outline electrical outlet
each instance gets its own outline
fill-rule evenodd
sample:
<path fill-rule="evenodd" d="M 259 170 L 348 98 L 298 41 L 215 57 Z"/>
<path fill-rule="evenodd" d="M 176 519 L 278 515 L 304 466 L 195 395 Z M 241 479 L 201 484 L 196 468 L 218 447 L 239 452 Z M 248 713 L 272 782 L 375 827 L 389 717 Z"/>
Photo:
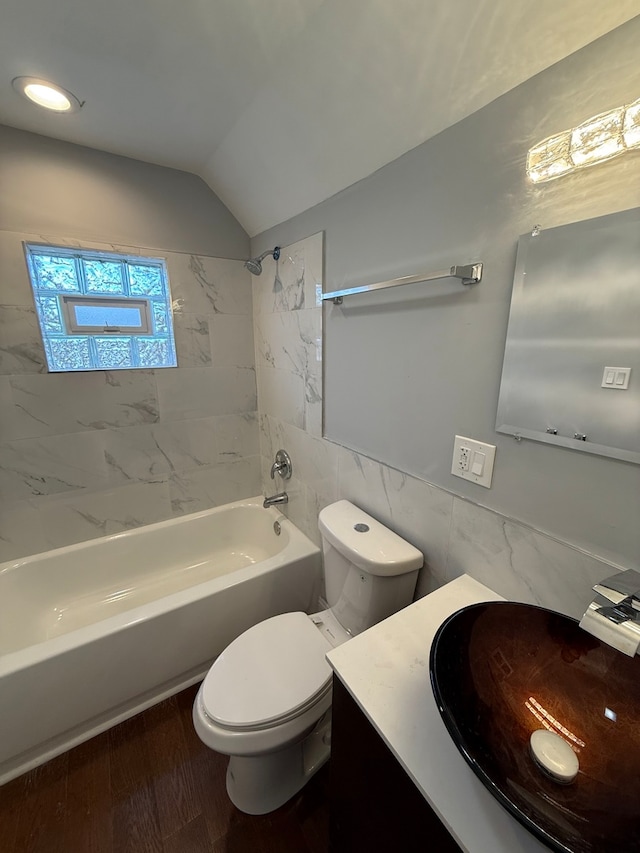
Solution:
<path fill-rule="evenodd" d="M 469 447 L 461 446 L 459 449 L 459 454 L 457 458 L 457 464 L 459 471 L 468 471 L 470 466 L 471 451 Z"/>
<path fill-rule="evenodd" d="M 484 443 L 461 436 L 455 435 L 453 461 L 451 473 L 456 476 L 469 480 L 490 489 L 491 485 L 496 446 Z"/>

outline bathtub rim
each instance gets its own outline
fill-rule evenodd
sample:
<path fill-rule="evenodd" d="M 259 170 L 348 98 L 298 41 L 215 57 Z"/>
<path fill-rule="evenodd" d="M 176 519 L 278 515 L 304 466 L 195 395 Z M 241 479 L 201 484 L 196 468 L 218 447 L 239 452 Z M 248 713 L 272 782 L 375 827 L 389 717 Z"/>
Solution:
<path fill-rule="evenodd" d="M 133 538 L 150 533 L 156 530 L 178 526 L 188 520 L 194 520 L 221 513 L 229 509 L 242 507 L 257 508 L 262 512 L 266 512 L 273 515 L 274 520 L 290 522 L 276 507 L 263 508 L 263 496 L 253 496 L 191 513 L 165 519 L 103 536 L 92 538 L 28 555 L 11 559 L 0 563 L 0 576 L 6 572 L 19 569 L 23 566 L 39 561 L 46 555 L 54 553 L 58 555 L 70 554 L 96 544 Z M 296 526 L 290 523 L 294 530 L 301 535 L 307 538 Z"/>

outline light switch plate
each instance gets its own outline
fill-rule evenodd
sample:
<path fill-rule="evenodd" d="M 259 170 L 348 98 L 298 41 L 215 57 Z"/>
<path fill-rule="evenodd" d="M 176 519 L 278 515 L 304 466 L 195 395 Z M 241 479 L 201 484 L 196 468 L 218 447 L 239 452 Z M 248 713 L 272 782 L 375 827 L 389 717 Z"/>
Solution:
<path fill-rule="evenodd" d="M 628 390 L 631 371 L 631 367 L 615 367 L 605 366 L 602 380 L 601 387 L 619 390 Z"/>
<path fill-rule="evenodd" d="M 455 435 L 453 459 L 451 474 L 488 488 L 491 486 L 496 446 L 484 443 L 462 436 Z"/>

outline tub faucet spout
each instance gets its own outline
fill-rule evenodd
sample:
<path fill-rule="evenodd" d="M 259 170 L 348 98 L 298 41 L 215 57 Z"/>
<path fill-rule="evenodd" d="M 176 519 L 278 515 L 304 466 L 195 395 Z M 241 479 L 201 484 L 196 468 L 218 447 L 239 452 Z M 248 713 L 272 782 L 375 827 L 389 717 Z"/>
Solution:
<path fill-rule="evenodd" d="M 265 497 L 263 504 L 263 508 L 268 508 L 275 505 L 287 504 L 289 499 L 288 500 L 288 495 L 285 491 L 274 495 L 270 497 Z"/>

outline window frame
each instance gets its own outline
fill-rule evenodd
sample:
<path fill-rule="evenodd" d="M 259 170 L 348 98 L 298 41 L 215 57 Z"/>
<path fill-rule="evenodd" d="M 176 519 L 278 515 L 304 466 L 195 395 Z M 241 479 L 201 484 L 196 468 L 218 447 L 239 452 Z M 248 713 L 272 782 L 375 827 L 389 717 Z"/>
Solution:
<path fill-rule="evenodd" d="M 105 250 L 79 246 L 74 247 L 24 240 L 23 245 L 29 282 L 46 359 L 46 367 L 49 373 L 124 370 L 150 370 L 178 367 L 170 281 L 166 257 Z M 135 308 L 140 312 L 141 326 L 86 326 L 77 322 L 74 306 L 90 304 L 112 307 Z M 124 349 L 115 348 L 111 358 L 101 353 L 106 338 L 120 341 Z M 118 271 L 103 267 L 104 277 L 98 272 L 92 275 L 91 262 L 117 265 Z M 157 269 L 157 274 L 145 279 L 135 268 L 148 267 Z M 67 270 L 60 279 L 55 276 L 55 259 L 59 259 Z M 38 255 L 52 260 L 37 263 Z"/>
<path fill-rule="evenodd" d="M 151 322 L 151 311 L 150 300 L 145 298 L 88 296 L 82 295 L 58 295 L 62 318 L 68 334 L 104 334 L 145 335 L 155 337 Z M 75 305 L 84 306 L 135 308 L 139 309 L 142 322 L 139 326 L 92 326 L 79 324 L 74 310 Z"/>

